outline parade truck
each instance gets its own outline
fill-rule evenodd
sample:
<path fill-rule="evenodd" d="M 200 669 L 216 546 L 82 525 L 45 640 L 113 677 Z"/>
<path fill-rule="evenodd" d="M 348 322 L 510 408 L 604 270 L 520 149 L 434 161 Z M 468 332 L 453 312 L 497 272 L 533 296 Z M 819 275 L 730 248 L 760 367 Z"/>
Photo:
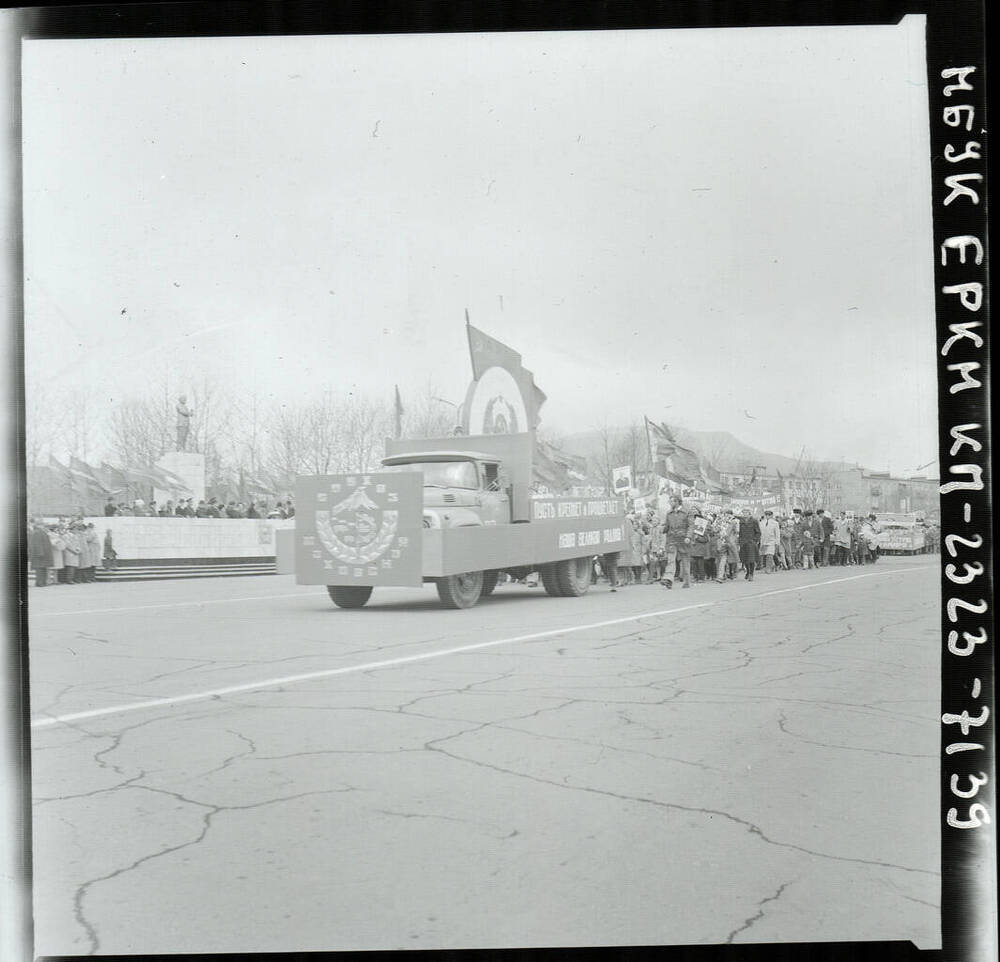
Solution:
<path fill-rule="evenodd" d="M 875 516 L 879 527 L 878 542 L 880 554 L 915 554 L 925 552 L 926 532 L 922 517 L 914 513 L 882 513 Z"/>
<path fill-rule="evenodd" d="M 433 584 L 444 607 L 465 610 L 492 593 L 504 573 L 520 579 L 535 571 L 549 596 L 579 597 L 591 586 L 594 556 L 621 552 L 626 546 L 624 506 L 622 498 L 541 496 L 532 493 L 532 463 L 535 451 L 535 432 L 519 433 L 388 441 L 381 469 L 375 472 L 302 477 L 297 480 L 295 565 L 298 584 L 325 585 L 334 604 L 341 608 L 360 608 L 367 603 L 375 587 Z"/>

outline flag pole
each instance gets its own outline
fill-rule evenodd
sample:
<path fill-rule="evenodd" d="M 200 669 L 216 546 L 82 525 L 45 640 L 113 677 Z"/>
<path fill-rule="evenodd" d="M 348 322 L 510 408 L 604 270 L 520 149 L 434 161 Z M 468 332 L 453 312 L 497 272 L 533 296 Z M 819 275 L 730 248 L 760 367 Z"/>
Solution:
<path fill-rule="evenodd" d="M 468 308 L 466 306 L 465 311 L 465 317 L 467 340 L 469 351 L 470 363 L 475 377 L 476 368 L 473 347 L 473 341 L 471 331 L 471 327 Z"/>
<path fill-rule="evenodd" d="M 650 424 L 648 417 L 644 415 L 644 424 L 647 443 L 647 451 L 649 459 L 650 473 L 655 477 L 656 475 L 655 466 L 649 428 Z"/>

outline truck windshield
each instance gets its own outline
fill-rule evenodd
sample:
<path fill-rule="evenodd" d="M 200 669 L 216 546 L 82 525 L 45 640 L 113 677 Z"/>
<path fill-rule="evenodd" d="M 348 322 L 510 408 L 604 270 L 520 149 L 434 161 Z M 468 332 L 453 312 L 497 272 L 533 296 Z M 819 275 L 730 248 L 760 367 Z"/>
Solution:
<path fill-rule="evenodd" d="M 469 461 L 442 462 L 418 462 L 386 466 L 385 470 L 395 472 L 422 471 L 424 486 L 462 488 L 476 490 L 479 486 L 478 476 L 475 464 Z"/>

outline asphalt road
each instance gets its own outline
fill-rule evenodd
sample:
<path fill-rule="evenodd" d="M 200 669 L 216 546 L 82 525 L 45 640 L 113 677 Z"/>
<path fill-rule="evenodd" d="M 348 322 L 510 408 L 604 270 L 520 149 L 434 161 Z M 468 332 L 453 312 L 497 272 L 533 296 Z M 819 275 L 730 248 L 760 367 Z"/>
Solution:
<path fill-rule="evenodd" d="M 45 588 L 30 591 L 35 937 L 37 954 L 230 952 L 909 939 L 922 948 L 939 947 L 938 730 L 939 607 L 937 558 L 882 559 L 876 566 L 786 573 L 688 590 L 637 585 L 613 594 L 602 583 L 581 599 L 549 599 L 541 590 L 506 585 L 470 611 L 442 611 L 433 589 L 378 589 L 362 611 L 336 610 L 321 589 L 298 586 L 287 576 Z"/>

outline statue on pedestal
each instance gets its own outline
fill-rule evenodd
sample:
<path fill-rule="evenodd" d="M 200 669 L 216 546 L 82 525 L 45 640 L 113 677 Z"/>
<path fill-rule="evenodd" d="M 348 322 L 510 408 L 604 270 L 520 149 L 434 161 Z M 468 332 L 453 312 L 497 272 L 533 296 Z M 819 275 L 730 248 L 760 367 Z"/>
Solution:
<path fill-rule="evenodd" d="M 187 407 L 187 398 L 183 395 L 179 397 L 176 407 L 177 417 L 176 425 L 177 435 L 177 451 L 186 451 L 186 445 L 190 428 L 190 422 L 193 415 L 193 411 Z"/>

